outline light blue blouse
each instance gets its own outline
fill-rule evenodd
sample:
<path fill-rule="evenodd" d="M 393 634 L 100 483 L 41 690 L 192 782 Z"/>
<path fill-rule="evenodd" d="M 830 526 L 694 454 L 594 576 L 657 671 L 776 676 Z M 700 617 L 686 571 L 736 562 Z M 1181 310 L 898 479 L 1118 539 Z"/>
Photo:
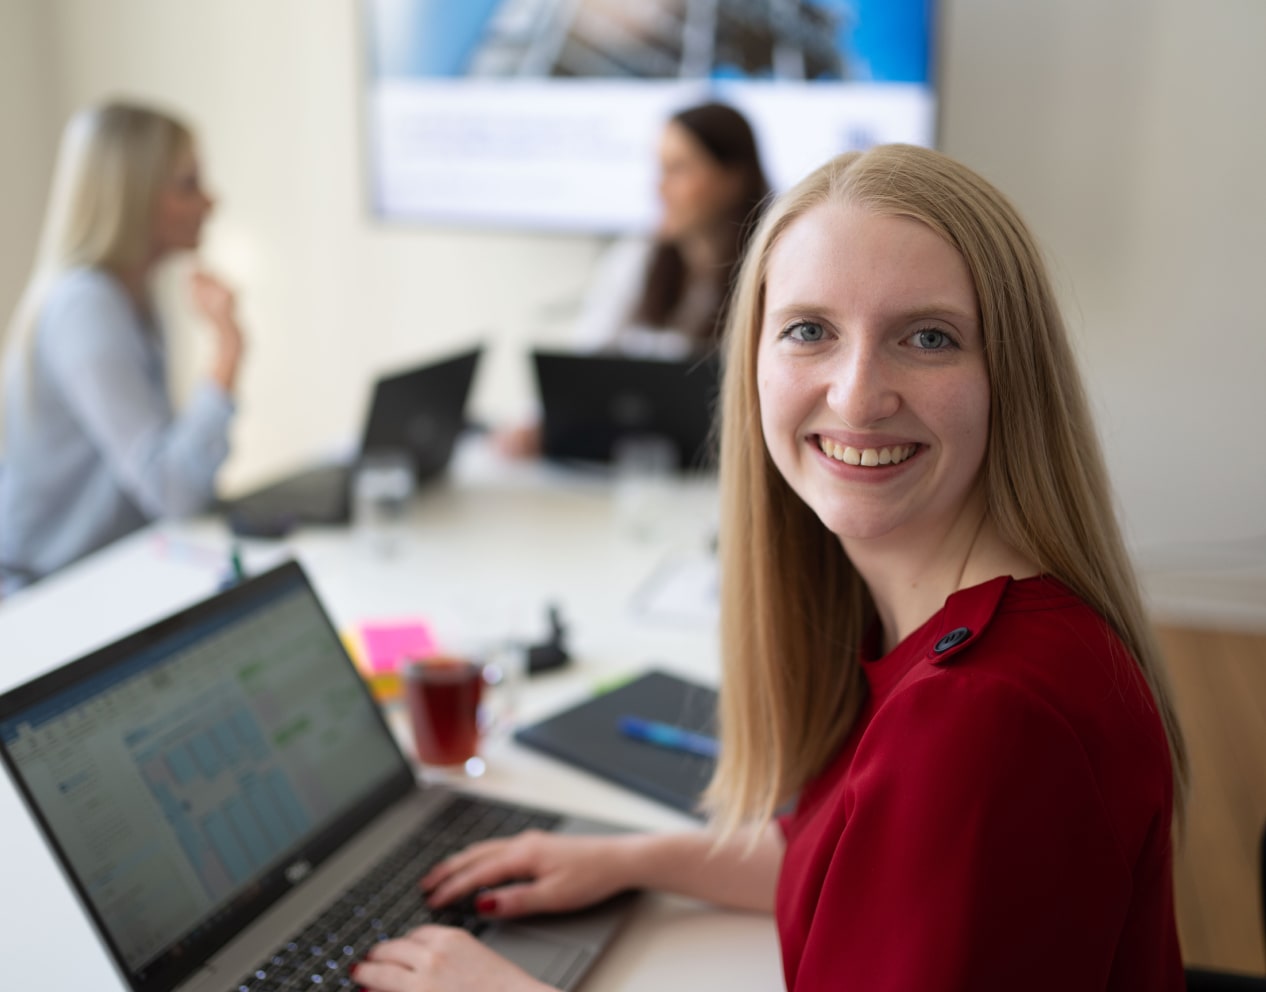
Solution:
<path fill-rule="evenodd" d="M 174 414 L 167 385 L 164 346 L 159 328 L 141 318 L 119 281 L 102 270 L 83 268 L 67 272 L 50 289 L 35 328 L 31 346 L 11 342 L 4 375 L 5 440 L 0 478 L 0 563 L 40 577 L 158 518 L 194 514 L 213 499 L 215 473 L 228 454 L 228 426 L 234 409 L 230 398 L 215 382 L 202 381 L 181 414 Z"/>

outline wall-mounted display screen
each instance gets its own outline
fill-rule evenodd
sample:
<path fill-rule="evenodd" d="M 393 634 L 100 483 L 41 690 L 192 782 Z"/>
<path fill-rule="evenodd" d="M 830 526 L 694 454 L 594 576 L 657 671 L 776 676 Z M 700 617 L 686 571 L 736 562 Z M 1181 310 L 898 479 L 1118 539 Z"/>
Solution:
<path fill-rule="evenodd" d="M 710 99 L 732 104 L 751 120 L 772 185 L 781 190 L 836 153 L 892 141 L 932 145 L 935 139 L 934 0 L 362 0 L 367 47 L 367 135 L 372 210 L 380 219 L 491 228 L 621 233 L 651 230 L 656 220 L 656 150 L 661 127 L 672 112 Z"/>

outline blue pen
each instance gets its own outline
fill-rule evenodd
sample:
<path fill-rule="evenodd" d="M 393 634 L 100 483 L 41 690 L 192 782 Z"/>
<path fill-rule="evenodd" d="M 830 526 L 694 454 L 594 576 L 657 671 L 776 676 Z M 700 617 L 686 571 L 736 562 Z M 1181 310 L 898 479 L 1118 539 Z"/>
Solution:
<path fill-rule="evenodd" d="M 669 749 L 715 759 L 718 755 L 718 743 L 715 738 L 683 729 L 672 725 L 633 716 L 624 716 L 619 718 L 618 727 L 621 734 L 632 739 L 649 743 Z"/>

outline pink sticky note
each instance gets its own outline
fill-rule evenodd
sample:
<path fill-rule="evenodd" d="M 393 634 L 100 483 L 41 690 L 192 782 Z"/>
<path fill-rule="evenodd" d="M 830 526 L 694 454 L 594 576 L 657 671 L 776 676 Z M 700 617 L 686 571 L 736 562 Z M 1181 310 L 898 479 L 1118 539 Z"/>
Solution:
<path fill-rule="evenodd" d="M 367 622 L 360 625 L 361 642 L 364 649 L 364 661 L 370 674 L 377 674 L 395 671 L 403 661 L 413 658 L 425 657 L 435 652 L 436 643 L 429 626 L 420 621 L 402 621 L 398 622 Z"/>

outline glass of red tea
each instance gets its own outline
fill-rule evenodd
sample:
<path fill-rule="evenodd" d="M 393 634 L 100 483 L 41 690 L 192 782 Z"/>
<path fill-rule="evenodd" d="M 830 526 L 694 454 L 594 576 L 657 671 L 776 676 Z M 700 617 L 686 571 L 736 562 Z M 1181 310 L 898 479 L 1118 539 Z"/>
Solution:
<path fill-rule="evenodd" d="M 485 666 L 481 663 L 460 657 L 438 656 L 411 661 L 404 669 L 405 694 L 413 732 L 417 757 L 423 765 L 473 775 L 482 773 L 484 763 L 478 758 L 481 704 L 485 688 Z"/>

